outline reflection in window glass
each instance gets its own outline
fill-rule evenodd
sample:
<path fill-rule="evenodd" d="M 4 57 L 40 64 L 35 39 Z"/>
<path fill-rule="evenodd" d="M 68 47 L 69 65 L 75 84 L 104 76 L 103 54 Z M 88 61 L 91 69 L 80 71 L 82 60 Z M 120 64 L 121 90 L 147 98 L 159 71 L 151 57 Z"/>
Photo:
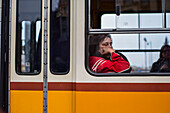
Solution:
<path fill-rule="evenodd" d="M 133 68 L 134 66 L 133 71 L 137 72 L 136 68 L 137 69 L 141 69 L 139 70 L 147 71 L 149 72 L 153 63 L 158 60 L 160 55 L 159 51 L 163 45 L 169 45 L 170 38 L 170 34 L 165 34 L 161 33 L 163 34 L 112 34 L 112 41 L 113 41 L 112 45 L 115 50 L 119 50 L 121 51 L 126 50 L 124 51 L 129 50 L 129 52 L 123 52 L 123 54 L 127 57 L 130 62 L 130 63 Z M 147 52 L 140 52 L 140 50 L 151 50 Z"/>
<path fill-rule="evenodd" d="M 113 43 L 111 44 L 113 44 L 113 48 L 115 48 L 121 50 L 127 50 L 136 49 L 134 50 L 142 49 L 160 49 L 163 44 L 165 44 L 165 40 L 168 40 L 167 44 L 169 44 L 170 38 L 170 34 L 166 33 L 163 33 L 159 34 L 111 34 Z M 146 48 L 145 48 L 146 42 L 147 44 Z M 127 41 L 128 39 L 128 43 Z"/>
<path fill-rule="evenodd" d="M 103 16 L 102 14 L 101 21 L 101 29 L 110 29 L 108 28 L 112 29 L 115 29 L 116 27 L 116 20 L 115 22 L 116 18 L 116 15 L 114 14 L 104 14 Z M 106 21 L 107 21 L 107 22 L 106 23 Z"/>
<path fill-rule="evenodd" d="M 132 69 L 132 73 L 135 72 L 150 72 L 151 68 L 153 63 L 157 61 L 159 58 L 159 54 L 161 53 L 157 52 L 120 52 L 123 54 L 127 57 L 131 65 Z"/>
<path fill-rule="evenodd" d="M 102 15 L 101 20 L 101 27 L 102 29 L 106 29 L 113 28 L 111 29 L 118 28 L 161 28 L 165 27 L 163 25 L 163 18 L 162 13 L 137 13 L 139 14 L 133 13 L 135 14 L 121 14 L 121 15 L 116 17 L 116 15 L 114 14 L 106 14 Z M 166 23 L 167 29 L 170 25 L 170 20 L 169 22 L 170 14 L 168 13 L 167 12 L 166 19 Z"/>
<path fill-rule="evenodd" d="M 139 22 L 140 24 L 140 28 L 163 28 L 163 18 L 161 17 L 163 17 L 162 13 L 153 13 L 151 14 L 140 14 L 140 18 Z"/>
<path fill-rule="evenodd" d="M 138 23 L 139 25 L 138 19 L 139 21 L 138 16 L 138 14 L 122 14 L 119 16 L 117 16 L 117 23 L 116 21 L 117 25 L 117 28 L 138 28 L 139 27 Z"/>
<path fill-rule="evenodd" d="M 170 13 L 167 13 L 166 16 L 167 20 L 166 18 L 166 27 L 169 28 L 170 28 Z"/>
<path fill-rule="evenodd" d="M 126 12 L 143 12 L 141 13 L 150 12 L 162 12 L 162 1 L 164 0 L 132 0 L 134 1 L 130 0 L 132 1 L 130 3 L 129 0 L 116 0 L 116 4 L 121 6 L 121 12 L 125 13 Z"/>
<path fill-rule="evenodd" d="M 167 0 L 165 0 L 165 4 L 164 5 L 164 0 L 130 0 L 132 1 L 126 0 L 100 0 L 102 1 L 95 0 L 91 0 L 91 5 L 90 10 L 91 14 L 90 19 L 90 26 L 94 29 L 107 28 L 162 28 L 167 27 L 163 25 L 168 21 L 168 17 L 164 14 L 166 14 L 170 12 L 168 5 L 169 7 L 170 2 Z M 108 17 L 107 20 L 108 22 L 112 24 L 110 25 L 107 26 L 109 27 L 102 27 L 104 26 L 100 24 L 103 19 L 107 19 L 101 15 L 110 16 L 110 20 Z M 156 22 L 159 22 L 156 24 L 152 24 Z M 116 10 L 114 9 L 118 9 L 118 11 Z M 104 14 L 109 14 L 107 15 Z M 112 14 L 113 16 L 110 15 Z M 150 22 L 149 24 L 147 23 Z M 141 27 L 140 25 L 141 23 Z"/>
<path fill-rule="evenodd" d="M 138 42 L 139 44 L 138 37 L 140 35 L 136 34 L 112 34 L 111 37 L 112 35 L 112 39 L 113 43 L 112 41 L 113 46 L 112 44 L 113 48 L 124 50 L 126 50 L 129 49 L 127 50 L 132 49 L 138 49 L 139 47 Z M 128 39 L 128 43 L 127 41 Z"/>
<path fill-rule="evenodd" d="M 167 34 L 160 33 L 162 34 L 141 34 L 140 37 L 140 48 L 143 49 L 160 49 L 165 43 L 169 45 L 170 38 L 170 34 L 165 33 Z M 167 39 L 168 42 L 166 42 Z"/>
<path fill-rule="evenodd" d="M 70 46 L 69 21 L 70 20 L 69 13 L 69 0 L 51 0 L 51 5 L 50 22 L 50 69 L 52 73 L 57 74 L 65 74 L 69 72 L 69 68 L 70 54 Z"/>
<path fill-rule="evenodd" d="M 159 61 L 161 52 L 160 51 L 162 47 L 166 45 L 167 47 L 170 43 L 169 42 L 170 38 L 170 34 L 164 33 L 166 34 L 161 33 L 163 34 L 111 34 L 112 44 L 113 49 L 117 51 L 115 52 L 121 53 L 127 58 L 130 63 L 132 68 L 132 72 L 150 72 L 153 63 Z M 99 52 L 97 50 L 96 52 L 95 44 L 94 42 L 98 42 L 96 39 L 101 39 L 101 37 L 97 37 L 94 40 L 93 37 L 89 36 L 89 53 L 88 55 L 95 56 L 99 55 L 100 57 L 100 54 L 95 54 Z M 168 64 L 169 66 L 169 57 L 165 60 L 165 58 L 161 58 L 162 59 L 163 59 L 161 63 L 168 61 L 167 65 Z M 170 56 L 170 51 L 170 47 L 169 50 L 163 50 L 168 54 L 164 57 L 166 57 L 167 55 Z M 105 56 L 101 56 L 104 58 L 105 58 Z M 90 42 L 91 41 L 95 41 L 93 42 Z M 91 37 L 92 39 L 92 40 L 90 39 Z M 102 36 L 101 34 L 100 36 Z"/>
<path fill-rule="evenodd" d="M 103 29 L 109 29 L 107 28 L 116 29 L 111 31 L 112 44 L 113 49 L 124 54 L 129 61 L 132 67 L 132 72 L 150 72 L 151 68 L 156 61 L 160 68 L 164 68 L 169 67 L 168 71 L 164 72 L 170 72 L 170 49 L 169 45 L 170 37 L 170 33 L 152 33 L 153 28 L 169 28 L 170 24 L 169 18 L 170 18 L 168 4 L 170 3 L 169 0 L 100 0 L 102 1 L 95 0 L 91 0 L 90 13 L 90 26 L 94 29 L 101 29 L 99 30 L 89 30 L 88 34 L 93 33 L 96 35 L 101 35 L 97 38 L 91 38 L 91 35 L 88 35 L 88 41 L 89 47 L 88 56 L 91 52 L 95 53 L 93 48 L 94 43 L 91 44 L 92 41 L 97 42 L 96 39 L 101 39 L 102 34 L 101 33 L 105 34 L 109 32 Z M 131 28 L 150 28 L 147 33 L 142 33 L 136 34 L 136 29 Z M 106 51 L 100 47 L 100 51 L 95 52 L 97 53 L 101 54 Z M 166 29 L 161 29 L 159 30 L 163 31 Z M 164 50 L 160 48 L 165 47 Z M 158 70 L 157 72 L 163 72 Z M 140 29 L 143 30 L 148 30 L 146 29 Z M 103 59 L 105 56 L 103 55 Z M 90 70 L 91 68 L 89 64 Z M 125 28 L 127 29 L 120 29 Z M 91 61 L 91 59 L 88 60 Z M 117 33 L 119 34 L 114 34 Z M 107 45 L 109 44 L 104 44 Z"/>
<path fill-rule="evenodd" d="M 16 69 L 17 73 L 22 74 L 36 74 L 40 72 L 41 65 L 40 60 L 41 62 L 41 0 L 18 0 L 17 3 L 17 22 L 16 49 Z"/>
<path fill-rule="evenodd" d="M 31 50 L 30 46 L 31 42 L 30 44 L 31 36 L 31 22 L 29 21 L 23 21 L 21 24 L 22 28 L 21 35 L 21 46 L 22 44 L 21 50 L 22 48 L 21 52 L 22 50 L 21 55 L 21 72 L 30 72 L 30 67 L 31 69 L 30 65 L 31 61 L 30 54 Z"/>
<path fill-rule="evenodd" d="M 111 34 L 113 43 L 112 45 L 115 50 L 122 50 L 120 51 L 127 50 L 133 50 L 128 52 L 123 52 L 123 53 L 129 60 L 133 70 L 131 71 L 136 72 L 144 72 L 144 71 L 148 72 L 151 70 L 152 64 L 158 60 L 160 55 L 160 53 L 159 51 L 163 45 L 169 45 L 170 35 L 169 33 L 159 33 L 154 34 Z M 143 14 L 121 14 L 124 16 L 120 16 L 120 22 L 119 20 L 118 24 L 120 23 L 119 27 L 126 28 L 161 28 L 162 26 L 162 14 L 158 13 L 151 14 L 147 14 L 141 13 Z M 112 18 L 116 15 L 112 14 L 105 14 L 101 17 L 102 19 L 101 26 L 104 28 L 110 27 L 111 24 L 107 24 L 110 23 L 107 21 L 113 19 L 117 20 L 114 18 Z M 141 50 L 151 50 L 147 52 L 140 52 L 140 49 Z M 169 23 L 167 20 L 167 25 L 168 27 Z M 127 26 L 123 24 L 127 22 Z M 115 27 L 115 25 L 112 25 L 112 27 Z M 139 50 L 139 51 L 135 51 L 135 50 Z M 168 14 L 167 17 L 169 17 Z M 132 16 L 133 18 L 133 19 L 131 18 Z M 140 17 L 140 19 L 137 18 Z M 115 21 L 113 20 L 112 20 L 113 22 Z M 127 19 L 125 18 L 128 17 Z M 136 19 L 135 17 L 136 15 Z"/>

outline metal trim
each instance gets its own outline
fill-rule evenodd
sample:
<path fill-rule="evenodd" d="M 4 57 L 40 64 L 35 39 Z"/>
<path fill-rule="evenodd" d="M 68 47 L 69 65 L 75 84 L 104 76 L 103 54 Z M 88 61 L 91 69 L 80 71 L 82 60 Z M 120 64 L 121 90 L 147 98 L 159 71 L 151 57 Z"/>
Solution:
<path fill-rule="evenodd" d="M 47 74 L 48 64 L 47 66 L 48 62 L 48 0 L 44 0 L 44 33 L 43 35 L 44 39 L 44 43 L 43 41 L 44 45 L 43 54 L 44 52 L 43 57 L 44 55 L 43 59 L 44 57 L 43 62 L 43 113 L 47 113 L 47 95 L 48 87 L 47 78 Z"/>
<path fill-rule="evenodd" d="M 140 34 L 149 33 L 170 33 L 170 28 L 118 28 L 116 29 L 89 29 L 89 34 L 135 34 L 142 33 Z"/>

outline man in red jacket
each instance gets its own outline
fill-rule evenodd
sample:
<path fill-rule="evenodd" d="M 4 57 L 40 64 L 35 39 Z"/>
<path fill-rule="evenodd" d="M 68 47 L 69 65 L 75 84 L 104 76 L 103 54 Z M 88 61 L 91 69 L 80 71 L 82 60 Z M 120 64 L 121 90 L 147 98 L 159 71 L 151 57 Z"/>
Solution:
<path fill-rule="evenodd" d="M 90 53 L 89 62 L 89 67 L 93 72 L 102 73 L 114 72 L 115 73 L 130 72 L 131 70 L 129 62 L 121 57 L 118 53 L 115 53 L 115 51 L 112 47 L 112 43 L 111 36 L 109 35 L 93 35 L 89 37 L 89 55 Z"/>

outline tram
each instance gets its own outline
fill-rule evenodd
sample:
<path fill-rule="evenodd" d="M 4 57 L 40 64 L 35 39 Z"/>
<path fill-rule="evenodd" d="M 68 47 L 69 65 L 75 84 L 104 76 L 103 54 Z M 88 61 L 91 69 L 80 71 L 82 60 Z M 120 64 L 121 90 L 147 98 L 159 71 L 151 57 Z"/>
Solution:
<path fill-rule="evenodd" d="M 1 16 L 1 38 L 0 59 L 1 63 L 0 68 L 0 113 L 170 113 L 170 72 L 150 72 L 153 63 L 159 59 L 161 46 L 169 44 L 170 36 L 170 13 L 170 0 L 0 0 Z M 96 73 L 89 69 L 89 37 L 96 34 L 110 34 L 113 42 L 112 46 L 115 50 L 120 52 L 126 56 L 130 63 L 132 69 L 130 73 Z"/>

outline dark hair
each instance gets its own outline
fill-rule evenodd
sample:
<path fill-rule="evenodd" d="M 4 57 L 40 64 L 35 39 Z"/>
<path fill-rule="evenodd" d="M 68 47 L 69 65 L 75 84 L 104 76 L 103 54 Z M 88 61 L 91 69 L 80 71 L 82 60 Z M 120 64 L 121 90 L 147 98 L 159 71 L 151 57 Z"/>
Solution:
<path fill-rule="evenodd" d="M 164 45 L 161 47 L 160 54 L 160 58 L 163 58 L 163 55 L 162 55 L 164 48 L 167 48 L 165 47 L 169 48 L 170 46 L 168 45 Z"/>
<path fill-rule="evenodd" d="M 108 35 L 90 35 L 89 38 L 89 55 L 92 56 L 97 56 L 101 54 L 98 52 L 99 48 L 99 44 L 103 41 L 104 41 L 105 38 L 108 37 L 111 39 L 111 36 L 107 34 Z"/>

